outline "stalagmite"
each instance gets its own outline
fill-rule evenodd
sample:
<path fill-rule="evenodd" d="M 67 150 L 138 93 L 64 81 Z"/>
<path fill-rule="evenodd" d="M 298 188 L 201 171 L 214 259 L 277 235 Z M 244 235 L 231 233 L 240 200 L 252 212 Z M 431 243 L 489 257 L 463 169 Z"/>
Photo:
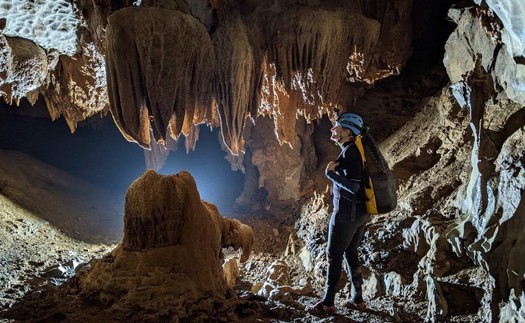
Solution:
<path fill-rule="evenodd" d="M 193 306 L 199 307 L 199 300 L 205 297 L 212 299 L 223 299 L 227 286 L 223 273 L 221 248 L 225 247 L 242 248 L 241 262 L 245 262 L 249 256 L 253 242 L 253 233 L 250 227 L 238 221 L 222 217 L 214 205 L 201 201 L 194 179 L 186 171 L 175 175 L 162 176 L 150 169 L 133 183 L 128 190 L 126 198 L 123 241 L 113 252 L 102 259 L 94 262 L 91 270 L 82 277 L 80 284 L 83 292 L 105 302 L 114 303 L 123 308 L 133 309 L 138 308 L 156 311 L 178 313 L 178 318 L 184 318 Z"/>

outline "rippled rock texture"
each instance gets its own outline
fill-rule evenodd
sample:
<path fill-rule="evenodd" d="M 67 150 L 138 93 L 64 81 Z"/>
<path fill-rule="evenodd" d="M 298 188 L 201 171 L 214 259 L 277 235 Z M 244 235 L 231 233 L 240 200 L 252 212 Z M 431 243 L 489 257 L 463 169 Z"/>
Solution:
<path fill-rule="evenodd" d="M 131 310 L 138 308 L 148 311 L 153 311 L 159 315 L 176 313 L 180 319 L 186 317 L 193 311 L 213 312 L 213 299 L 223 300 L 228 287 L 222 267 L 223 263 L 222 248 L 231 247 L 237 249 L 242 248 L 241 262 L 245 262 L 250 253 L 254 238 L 251 228 L 235 220 L 222 217 L 214 205 L 201 201 L 194 180 L 188 172 L 182 172 L 176 175 L 162 176 L 150 170 L 132 184 L 127 193 L 125 209 L 124 236 L 122 243 L 110 254 L 100 260 L 94 261 L 92 268 L 80 281 L 82 291 L 104 303 L 109 303 L 120 308 Z M 202 302 L 203 297 L 209 301 Z"/>

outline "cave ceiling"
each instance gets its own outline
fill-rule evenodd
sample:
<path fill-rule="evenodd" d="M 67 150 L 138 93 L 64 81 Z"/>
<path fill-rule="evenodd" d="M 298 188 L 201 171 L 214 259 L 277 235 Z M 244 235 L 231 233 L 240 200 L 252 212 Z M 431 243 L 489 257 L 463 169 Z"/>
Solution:
<path fill-rule="evenodd" d="M 124 138 L 150 149 L 152 142 L 166 144 L 168 137 L 176 139 L 183 133 L 194 147 L 197 136 L 192 136 L 197 125 L 205 123 L 211 126 L 220 126 L 224 143 L 234 155 L 244 151 L 243 131 L 247 123 L 262 115 L 272 117 L 277 138 L 292 145 L 297 117 L 302 116 L 309 121 L 320 118 L 324 114 L 332 115 L 334 108 L 348 109 L 364 89 L 372 87 L 377 81 L 400 73 L 412 53 L 413 0 L 393 1 L 250 1 L 85 1 L 0 1 L 1 33 L 0 74 L 0 90 L 6 102 L 17 105 L 24 96 L 33 104 L 39 97 L 44 99 L 52 120 L 63 116 L 73 133 L 79 122 L 94 115 L 110 113 Z"/>
<path fill-rule="evenodd" d="M 96 115 L 110 114 L 124 138 L 148 149 L 146 160 L 160 167 L 169 149 L 174 149 L 180 135 L 184 135 L 186 150 L 195 149 L 201 123 L 220 128 L 223 148 L 232 154 L 228 157 L 232 165 L 241 163 L 246 141 L 246 128 L 261 116 L 271 117 L 274 133 L 280 144 L 286 143 L 293 148 L 298 142 L 298 119 L 304 119 L 308 123 L 325 115 L 333 119 L 335 109 L 356 111 L 382 130 L 374 133 L 382 140 L 397 130 L 416 112 L 411 106 L 450 82 L 459 105 L 464 105 L 464 82 L 479 58 L 484 71 L 491 71 L 494 89 L 518 104 L 525 103 L 523 51 L 523 5 L 516 1 L 426 2 L 383 0 L 350 1 L 286 0 L 260 1 L 179 0 L 59 1 L 0 0 L 0 93 L 6 103 L 18 105 L 25 97 L 32 105 L 39 100 L 44 102 L 53 120 L 63 117 L 73 133 L 80 122 Z M 416 72 L 406 69 L 408 62 L 438 60 L 440 72 L 433 68 Z M 417 73 L 427 78 L 396 81 L 396 75 L 404 76 Z M 386 88 L 394 94 L 378 91 L 377 87 Z M 447 10 L 449 27 L 444 27 Z M 428 87 L 428 80 L 432 80 L 437 84 Z M 446 32 L 434 31 L 441 28 L 449 28 Z"/>

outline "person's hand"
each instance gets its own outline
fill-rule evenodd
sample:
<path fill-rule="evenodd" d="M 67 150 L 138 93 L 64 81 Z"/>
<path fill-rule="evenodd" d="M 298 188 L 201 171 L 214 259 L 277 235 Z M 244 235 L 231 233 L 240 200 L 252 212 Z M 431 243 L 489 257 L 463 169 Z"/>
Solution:
<path fill-rule="evenodd" d="M 330 161 L 327 166 L 326 168 L 326 172 L 331 171 L 335 171 L 335 168 L 340 164 L 334 161 Z"/>

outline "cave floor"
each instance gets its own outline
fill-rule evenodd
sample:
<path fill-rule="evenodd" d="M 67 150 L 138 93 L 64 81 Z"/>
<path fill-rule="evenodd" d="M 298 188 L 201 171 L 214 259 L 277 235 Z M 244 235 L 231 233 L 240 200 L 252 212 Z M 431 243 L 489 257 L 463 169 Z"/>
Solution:
<path fill-rule="evenodd" d="M 29 322 L 66 322 L 157 321 L 151 313 L 137 312 L 133 313 L 125 312 L 83 297 L 78 286 L 78 280 L 75 274 L 82 270 L 87 270 L 89 261 L 94 258 L 101 258 L 117 245 L 84 242 L 69 237 L 47 221 L 40 219 L 4 196 L 0 194 L 0 235 L 2 242 L 0 246 L 0 322 L 22 321 Z M 242 274 L 233 292 L 224 301 L 224 308 L 230 308 L 234 303 L 239 321 L 248 322 L 308 321 L 313 322 L 385 322 L 394 321 L 385 306 L 370 304 L 369 309 L 362 311 L 350 310 L 340 306 L 337 313 L 331 316 L 313 316 L 305 312 L 305 307 L 314 303 L 318 298 L 315 292 L 300 296 L 294 296 L 294 301 L 285 303 L 275 302 L 257 296 L 250 292 L 251 287 L 256 280 L 263 281 L 267 267 L 281 256 L 292 227 L 283 226 L 279 231 L 269 219 L 236 215 L 252 227 L 257 238 L 250 261 L 259 265 L 253 266 L 249 276 Z M 229 321 L 227 314 L 218 321 Z M 165 321 L 173 321 L 172 316 Z"/>
<path fill-rule="evenodd" d="M 88 298 L 81 294 L 78 276 L 89 269 L 91 259 L 102 258 L 115 248 L 122 238 L 122 199 L 116 197 L 20 154 L 0 151 L 0 322 L 77 322 L 160 321 L 177 321 L 175 312 L 160 317 L 157 313 L 126 310 Z M 323 289 L 324 275 L 305 271 L 302 266 L 297 264 L 298 258 L 285 253 L 295 230 L 294 226 L 296 219 L 291 215 L 270 216 L 266 215 L 224 214 L 224 216 L 238 219 L 253 228 L 255 239 L 252 254 L 246 263 L 240 265 L 240 275 L 234 288 L 217 305 L 217 313 L 211 314 L 207 319 L 200 316 L 192 321 L 231 321 L 235 319 L 244 322 L 419 322 L 425 321 L 426 305 L 425 300 L 403 299 L 384 296 L 369 300 L 365 311 L 351 310 L 341 306 L 348 291 L 342 290 L 337 300 L 338 312 L 331 316 L 313 316 L 305 311 L 306 307 L 318 301 Z M 277 262 L 284 263 L 290 275 L 290 286 L 297 287 L 306 276 L 311 280 L 311 288 L 299 293 L 292 293 L 285 299 L 272 299 L 252 293 L 253 286 L 267 281 L 269 269 Z M 469 316 L 457 317 L 453 322 L 470 322 Z M 390 245 L 384 245 L 385 250 L 392 249 Z"/>

